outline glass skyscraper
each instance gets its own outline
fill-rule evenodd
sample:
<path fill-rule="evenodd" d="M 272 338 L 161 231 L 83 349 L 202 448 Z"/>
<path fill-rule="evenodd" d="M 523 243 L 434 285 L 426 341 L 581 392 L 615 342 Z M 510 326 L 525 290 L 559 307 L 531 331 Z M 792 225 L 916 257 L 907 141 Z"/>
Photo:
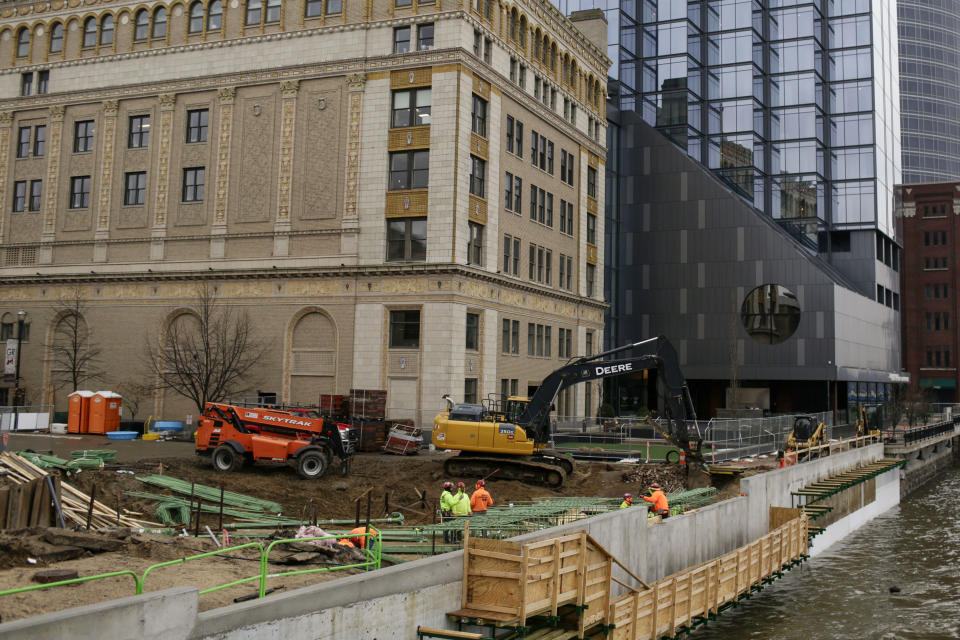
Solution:
<path fill-rule="evenodd" d="M 893 239 L 893 186 L 900 182 L 901 162 L 896 4 L 866 0 L 596 0 L 557 0 L 563 12 L 595 7 L 605 10 L 609 27 L 608 55 L 614 63 L 610 72 L 621 110 L 635 110 L 649 122 L 812 249 L 831 254 L 831 231 L 878 231 Z"/>
<path fill-rule="evenodd" d="M 901 123 L 903 134 L 903 184 L 910 184 L 960 180 L 960 0 L 898 0 L 899 28 L 901 109 Z"/>

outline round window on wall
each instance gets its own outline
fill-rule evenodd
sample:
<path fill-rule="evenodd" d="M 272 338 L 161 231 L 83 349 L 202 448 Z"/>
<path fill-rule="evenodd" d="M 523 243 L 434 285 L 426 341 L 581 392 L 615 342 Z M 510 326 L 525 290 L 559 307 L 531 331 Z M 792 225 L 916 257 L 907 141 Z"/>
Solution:
<path fill-rule="evenodd" d="M 775 284 L 764 284 L 752 290 L 744 299 L 741 308 L 741 321 L 748 334 L 755 340 L 764 344 L 779 344 L 791 337 L 795 333 L 800 321 L 801 311 L 799 303 L 795 295 L 785 287 Z"/>

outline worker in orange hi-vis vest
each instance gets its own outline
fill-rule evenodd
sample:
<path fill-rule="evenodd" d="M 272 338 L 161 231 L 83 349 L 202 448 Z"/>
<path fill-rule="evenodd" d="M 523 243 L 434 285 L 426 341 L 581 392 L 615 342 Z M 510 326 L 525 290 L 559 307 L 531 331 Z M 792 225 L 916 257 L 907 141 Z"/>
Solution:
<path fill-rule="evenodd" d="M 471 511 L 475 514 L 484 514 L 489 507 L 493 506 L 493 502 L 489 493 L 485 488 L 485 481 L 481 479 L 476 482 L 476 489 L 471 497 L 470 503 Z"/>
<path fill-rule="evenodd" d="M 659 515 L 664 518 L 669 517 L 669 506 L 668 501 L 659 484 L 655 482 L 650 486 L 651 496 L 640 496 L 647 502 L 653 504 L 653 515 Z"/>

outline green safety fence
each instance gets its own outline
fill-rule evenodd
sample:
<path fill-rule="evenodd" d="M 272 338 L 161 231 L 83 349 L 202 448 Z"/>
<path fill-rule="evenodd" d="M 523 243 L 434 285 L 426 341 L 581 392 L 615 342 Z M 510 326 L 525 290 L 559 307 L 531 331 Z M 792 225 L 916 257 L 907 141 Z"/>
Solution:
<path fill-rule="evenodd" d="M 0 596 L 10 595 L 126 575 L 131 576 L 135 581 L 135 595 L 143 594 L 146 579 L 152 571 L 165 567 L 183 564 L 190 561 L 254 547 L 259 550 L 259 572 L 255 575 L 199 591 L 200 595 L 259 580 L 258 597 L 266 596 L 266 581 L 270 578 L 355 568 L 376 569 L 381 568 L 382 552 L 382 544 L 379 532 L 363 534 L 343 534 L 353 538 L 362 537 L 373 538 L 373 542 L 364 546 L 363 552 L 366 560 L 360 563 L 278 573 L 268 574 L 268 555 L 276 545 L 293 542 L 308 542 L 316 540 L 336 540 L 341 536 L 328 536 L 304 538 L 295 538 L 272 541 L 266 549 L 258 542 L 247 543 L 152 565 L 145 570 L 141 576 L 131 570 L 124 570 L 65 580 L 4 590 L 0 591 Z"/>

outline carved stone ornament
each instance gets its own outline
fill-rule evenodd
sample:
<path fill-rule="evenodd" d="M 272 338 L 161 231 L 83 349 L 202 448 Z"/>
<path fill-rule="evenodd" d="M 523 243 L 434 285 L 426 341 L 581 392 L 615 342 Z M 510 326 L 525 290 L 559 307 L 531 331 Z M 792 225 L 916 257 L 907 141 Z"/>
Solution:
<path fill-rule="evenodd" d="M 412 71 L 410 71 L 408 76 L 409 80 L 407 81 L 412 84 L 415 80 L 415 73 Z"/>
<path fill-rule="evenodd" d="M 171 109 L 175 108 L 176 104 L 176 94 L 172 93 L 163 93 L 158 95 L 158 99 L 162 109 Z"/>
<path fill-rule="evenodd" d="M 409 209 L 410 202 L 410 198 L 407 196 L 408 197 L 404 197 L 403 203 L 403 207 L 405 210 Z"/>
<path fill-rule="evenodd" d="M 0 111 L 0 126 L 8 126 L 12 124 L 14 114 L 13 111 Z"/>
<path fill-rule="evenodd" d="M 255 117 L 259 117 L 262 113 L 262 109 L 261 105 L 259 103 L 255 104 L 254 104 L 252 108 L 252 112 Z"/>
<path fill-rule="evenodd" d="M 322 111 L 326 109 L 326 98 L 324 97 L 320 97 L 317 101 L 317 106 L 318 110 Z"/>
<path fill-rule="evenodd" d="M 347 74 L 346 81 L 349 91 L 362 91 L 364 88 L 366 80 L 366 74 L 360 73 Z"/>
<path fill-rule="evenodd" d="M 64 116 L 65 112 L 65 105 L 53 105 L 49 107 L 50 118 L 54 120 L 62 120 Z"/>
<path fill-rule="evenodd" d="M 283 98 L 296 98 L 299 88 L 299 80 L 287 80 L 280 83 L 281 94 Z"/>
<path fill-rule="evenodd" d="M 236 94 L 236 87 L 222 87 L 218 89 L 218 97 L 220 104 L 233 104 Z"/>
<path fill-rule="evenodd" d="M 407 132 L 406 135 L 406 141 L 407 145 L 410 145 L 412 142 L 412 134 L 411 132 Z"/>
<path fill-rule="evenodd" d="M 116 116 L 118 112 L 118 108 L 119 104 L 118 100 L 105 100 L 102 104 L 105 116 Z"/>
<path fill-rule="evenodd" d="M 953 213 L 956 215 L 960 215 L 960 200 L 954 199 L 953 202 Z"/>

